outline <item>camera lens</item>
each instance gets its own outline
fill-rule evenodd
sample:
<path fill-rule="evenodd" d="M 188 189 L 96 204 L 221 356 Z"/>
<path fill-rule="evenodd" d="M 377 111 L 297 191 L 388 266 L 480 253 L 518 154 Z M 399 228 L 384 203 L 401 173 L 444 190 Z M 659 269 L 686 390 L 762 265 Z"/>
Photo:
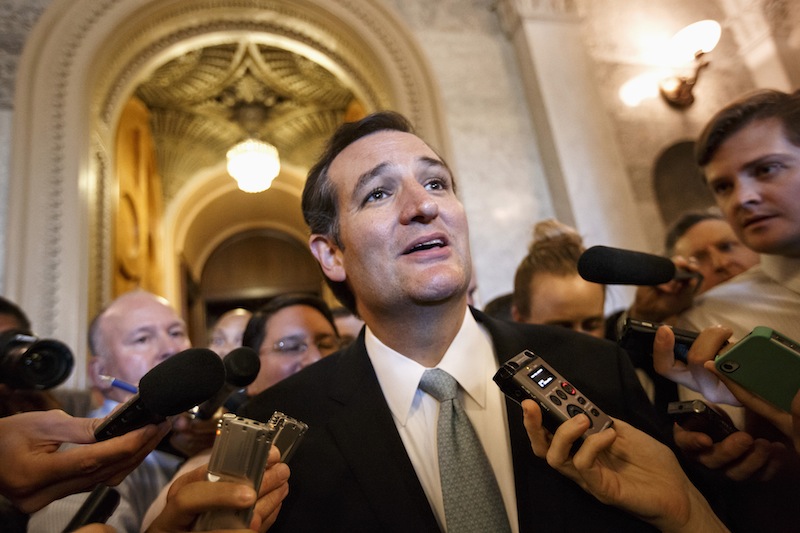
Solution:
<path fill-rule="evenodd" d="M 721 364 L 720 367 L 721 370 L 727 373 L 730 373 L 735 371 L 739 368 L 739 364 L 735 362 L 731 361 L 726 361 Z"/>
<path fill-rule="evenodd" d="M 18 332 L 8 332 L 0 336 L 0 381 L 12 388 L 21 389 L 33 389 L 40 390 L 52 388 L 62 383 L 71 373 L 74 362 L 73 355 L 66 345 L 58 341 L 50 339 L 39 340 L 34 336 Z"/>

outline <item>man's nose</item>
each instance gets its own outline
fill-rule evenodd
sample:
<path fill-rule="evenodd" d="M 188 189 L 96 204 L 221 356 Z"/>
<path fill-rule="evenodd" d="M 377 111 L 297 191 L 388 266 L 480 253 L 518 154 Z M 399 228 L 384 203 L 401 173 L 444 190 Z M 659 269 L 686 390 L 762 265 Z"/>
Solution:
<path fill-rule="evenodd" d="M 760 193 L 758 185 L 754 180 L 748 179 L 738 179 L 736 185 L 734 193 L 738 205 L 743 206 L 760 202 Z"/>
<path fill-rule="evenodd" d="M 160 342 L 160 354 L 159 359 L 164 360 L 187 348 L 188 348 L 186 339 L 182 338 L 174 337 L 170 335 L 165 335 Z"/>
<path fill-rule="evenodd" d="M 422 184 L 414 183 L 413 185 L 405 187 L 401 192 L 402 212 L 401 218 L 403 223 L 409 223 L 414 221 L 421 222 L 427 222 L 434 219 L 438 216 L 439 208 L 437 201 Z"/>

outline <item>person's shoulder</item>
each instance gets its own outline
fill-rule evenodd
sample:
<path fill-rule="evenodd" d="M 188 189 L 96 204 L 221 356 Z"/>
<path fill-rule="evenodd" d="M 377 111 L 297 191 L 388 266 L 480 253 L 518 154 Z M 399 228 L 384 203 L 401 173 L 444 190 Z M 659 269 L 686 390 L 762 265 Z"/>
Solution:
<path fill-rule="evenodd" d="M 294 374 L 269 387 L 243 404 L 237 411 L 238 415 L 257 420 L 267 420 L 276 410 L 285 412 L 293 416 L 306 406 L 315 404 L 328 395 L 334 376 L 338 369 L 343 352 L 336 352 L 306 367 Z"/>
<path fill-rule="evenodd" d="M 491 336 L 499 359 L 501 363 L 524 350 L 530 350 L 555 366 L 564 365 L 570 368 L 576 366 L 576 362 L 590 361 L 592 365 L 610 364 L 622 358 L 624 353 L 616 343 L 558 326 L 517 323 L 493 319 L 482 313 L 476 312 L 476 319 L 485 326 Z"/>

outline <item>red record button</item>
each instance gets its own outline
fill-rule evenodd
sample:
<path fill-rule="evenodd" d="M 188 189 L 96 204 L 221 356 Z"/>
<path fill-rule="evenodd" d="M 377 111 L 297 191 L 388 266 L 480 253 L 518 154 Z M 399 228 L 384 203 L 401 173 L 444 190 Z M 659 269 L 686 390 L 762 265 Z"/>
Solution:
<path fill-rule="evenodd" d="M 567 393 L 571 395 L 575 395 L 577 391 L 576 390 L 569 382 L 564 381 L 561 384 L 562 389 L 566 391 Z"/>

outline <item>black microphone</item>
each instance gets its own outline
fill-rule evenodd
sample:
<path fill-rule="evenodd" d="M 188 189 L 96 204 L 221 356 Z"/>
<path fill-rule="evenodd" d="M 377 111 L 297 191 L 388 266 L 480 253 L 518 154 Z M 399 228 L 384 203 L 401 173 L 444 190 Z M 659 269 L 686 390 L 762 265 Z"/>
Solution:
<path fill-rule="evenodd" d="M 587 281 L 604 284 L 640 285 L 647 286 L 659 285 L 674 280 L 683 280 L 695 278 L 702 280 L 702 276 L 698 273 L 677 269 L 670 259 L 661 256 L 645 253 L 603 246 L 593 246 L 583 252 L 578 261 L 577 267 L 580 275 Z"/>
<path fill-rule="evenodd" d="M 120 493 L 114 488 L 103 485 L 97 485 L 89 495 L 65 528 L 62 533 L 71 533 L 84 526 L 95 523 L 105 523 L 110 517 L 116 509 L 120 501 Z"/>
<path fill-rule="evenodd" d="M 216 353 L 208 349 L 196 348 L 183 351 L 167 359 L 154 367 L 141 378 L 138 392 L 103 422 L 95 431 L 95 438 L 99 441 L 119 436 L 149 424 L 159 424 L 168 417 L 190 409 L 194 406 L 206 400 L 218 392 L 224 383 L 225 371 L 222 361 Z"/>
<path fill-rule="evenodd" d="M 224 403 L 230 394 L 252 383 L 260 371 L 260 360 L 258 354 L 252 349 L 244 346 L 235 349 L 228 353 L 223 359 L 225 371 L 225 382 L 221 389 L 211 398 L 198 406 L 195 415 L 198 420 L 209 420 Z"/>

